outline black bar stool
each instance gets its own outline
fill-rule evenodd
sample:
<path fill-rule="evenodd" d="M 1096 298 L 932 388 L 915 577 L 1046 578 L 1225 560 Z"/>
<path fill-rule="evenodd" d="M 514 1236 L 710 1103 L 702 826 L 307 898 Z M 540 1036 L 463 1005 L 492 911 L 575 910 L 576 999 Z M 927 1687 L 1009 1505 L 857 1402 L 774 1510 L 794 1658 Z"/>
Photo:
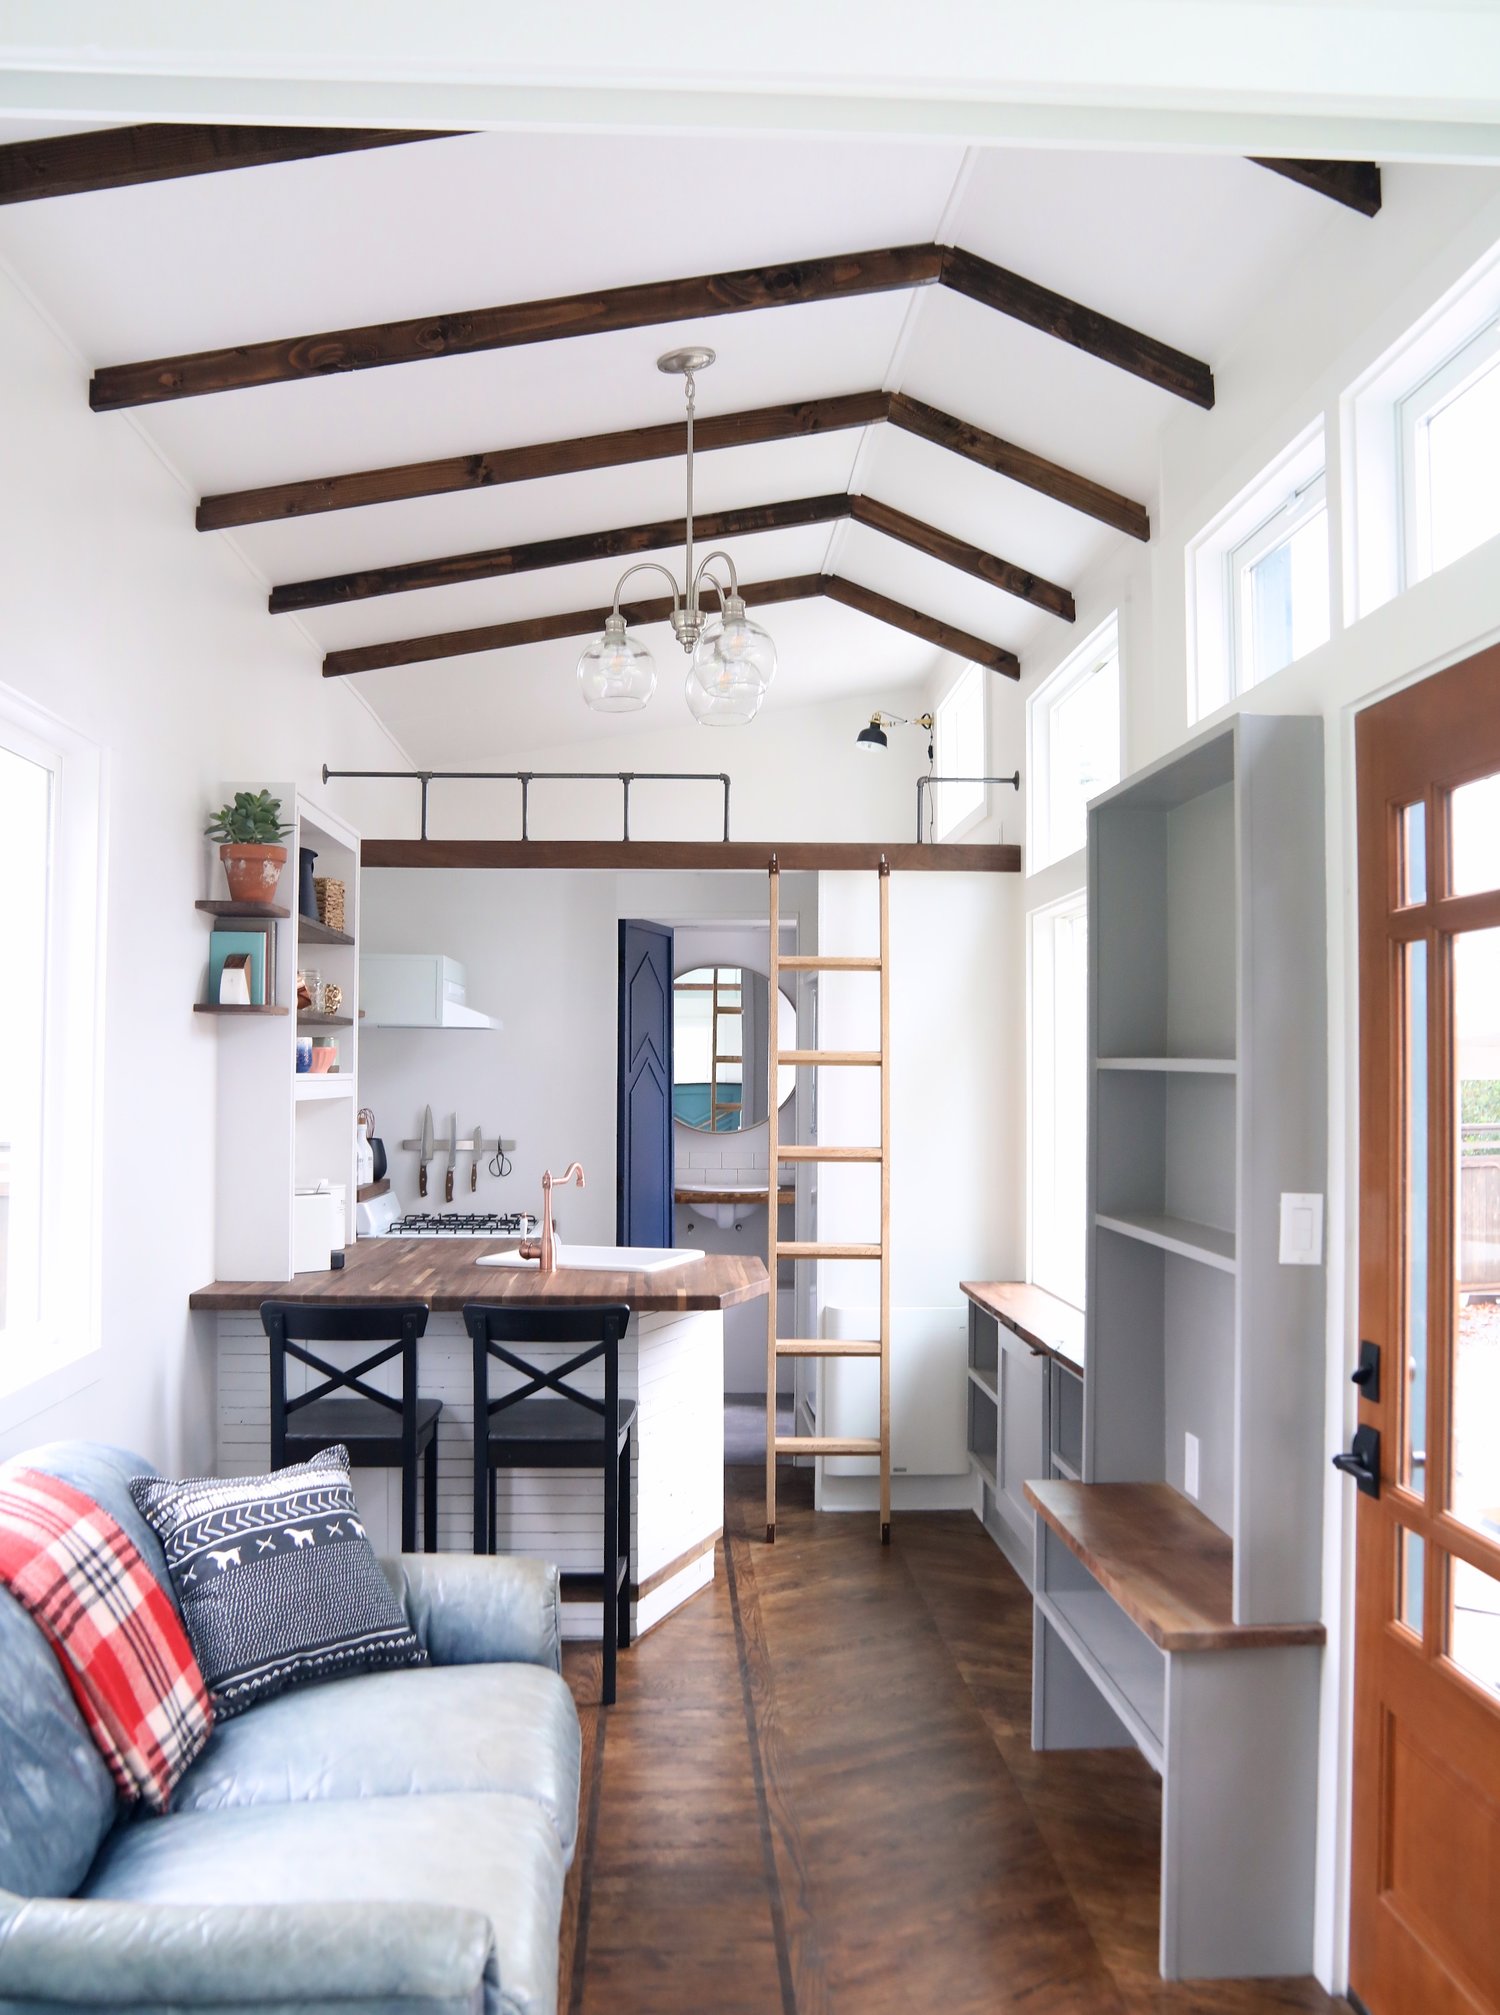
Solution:
<path fill-rule="evenodd" d="M 437 1549 L 437 1421 L 443 1403 L 417 1396 L 417 1342 L 425 1331 L 430 1308 L 421 1302 L 353 1308 L 268 1299 L 259 1310 L 270 1348 L 271 1454 L 274 1469 L 306 1459 L 337 1442 L 348 1446 L 352 1468 L 400 1468 L 402 1477 L 402 1552 L 416 1548 L 418 1461 L 423 1463 L 424 1551 Z M 380 1344 L 385 1347 L 345 1370 L 303 1347 L 307 1343 Z M 395 1398 L 365 1383 L 366 1375 L 397 1356 L 401 1359 L 401 1396 Z M 289 1355 L 325 1378 L 301 1396 L 287 1397 L 286 1361 Z M 358 1396 L 342 1399 L 326 1396 L 344 1387 Z M 299 1416 L 294 1430 L 287 1425 L 292 1415 Z"/>
<path fill-rule="evenodd" d="M 463 1315 L 473 1343 L 475 1436 L 473 1549 L 492 1553 L 496 1546 L 496 1471 L 501 1466 L 530 1469 L 600 1468 L 604 1476 L 604 1541 L 600 1595 L 603 1619 L 603 1704 L 616 1699 L 616 1651 L 630 1644 L 631 1465 L 629 1435 L 637 1411 L 635 1401 L 619 1399 L 618 1351 L 631 1313 L 627 1306 L 539 1308 L 469 1304 Z M 586 1343 L 587 1347 L 561 1365 L 547 1368 L 520 1356 L 512 1345 Z M 602 1401 L 567 1382 L 584 1366 L 603 1358 L 606 1394 Z M 489 1395 L 489 1362 L 492 1357 L 521 1374 L 526 1383 L 493 1399 Z"/>

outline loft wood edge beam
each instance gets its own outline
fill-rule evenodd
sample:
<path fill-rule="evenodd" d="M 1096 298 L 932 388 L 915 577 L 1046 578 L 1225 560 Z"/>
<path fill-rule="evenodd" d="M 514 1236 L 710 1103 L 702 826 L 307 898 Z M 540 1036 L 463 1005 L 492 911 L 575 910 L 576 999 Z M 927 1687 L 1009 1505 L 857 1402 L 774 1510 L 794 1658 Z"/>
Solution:
<path fill-rule="evenodd" d="M 273 587 L 268 605 L 273 614 L 348 603 L 391 594 L 454 585 L 595 560 L 630 557 L 678 546 L 686 536 L 686 520 L 673 519 L 401 564 Z M 720 539 L 826 523 L 851 515 L 851 499 L 841 493 L 700 514 L 695 521 L 695 536 L 704 547 Z"/>
<path fill-rule="evenodd" d="M 1139 377 L 1165 391 L 1206 409 L 1214 405 L 1214 388 L 1211 367 L 1173 347 L 959 247 L 949 247 L 943 252 L 942 284 L 982 304 Z"/>
<path fill-rule="evenodd" d="M 1143 542 L 1150 540 L 1150 521 L 1146 507 L 1045 458 L 902 392 L 890 395 L 888 418 L 891 424 L 1033 490 Z"/>
<path fill-rule="evenodd" d="M 361 868 L 612 869 L 738 871 L 765 873 L 773 856 L 782 871 L 876 871 L 884 860 L 893 872 L 1020 872 L 1022 848 L 1013 844 L 826 842 L 741 842 L 386 840 L 365 838 L 360 845 Z"/>
<path fill-rule="evenodd" d="M 601 630 L 611 610 L 608 605 L 600 607 L 346 649 L 325 654 L 321 675 L 331 678 L 583 635 Z M 823 576 L 814 574 L 741 584 L 744 597 L 753 608 L 817 597 L 823 593 Z M 666 622 L 671 608 L 670 596 L 622 603 L 621 611 L 632 625 Z"/>
<path fill-rule="evenodd" d="M 814 259 L 409 319 L 100 368 L 90 382 L 90 405 L 101 411 L 494 349 L 774 307 L 846 298 L 936 283 L 944 255 L 935 245 L 916 245 Z"/>
<path fill-rule="evenodd" d="M 326 512 L 486 488 L 493 486 L 683 455 L 686 447 L 686 423 L 676 422 L 319 478 L 305 479 L 202 498 L 194 520 L 200 532 L 294 519 Z M 725 415 L 697 416 L 694 441 L 697 452 L 824 434 L 885 420 L 891 395 L 879 390 L 789 402 Z"/>
<path fill-rule="evenodd" d="M 1143 333 L 968 252 L 929 244 L 890 248 L 712 274 L 325 332 L 99 368 L 90 382 L 90 405 L 102 411 L 508 347 L 787 305 L 801 305 L 939 283 L 1203 407 L 1213 406 L 1213 382 L 1210 367 Z"/>
<path fill-rule="evenodd" d="M 1014 653 L 936 618 L 930 617 L 882 594 L 835 575 L 823 575 L 823 592 L 827 597 L 867 615 L 1012 678 L 1020 679 L 1020 662 Z"/>
<path fill-rule="evenodd" d="M 1263 157 L 1249 157 L 1253 163 L 1280 175 L 1368 218 L 1375 218 L 1382 206 L 1381 170 L 1375 162 Z"/>
<path fill-rule="evenodd" d="M 453 137 L 451 132 L 419 130 L 180 124 L 134 125 L 14 142 L 0 146 L 0 206 L 221 172 Z"/>
<path fill-rule="evenodd" d="M 1066 621 L 1073 622 L 1077 613 L 1071 592 L 1001 558 L 864 494 L 850 497 L 850 514 L 854 521 L 894 539 Z"/>

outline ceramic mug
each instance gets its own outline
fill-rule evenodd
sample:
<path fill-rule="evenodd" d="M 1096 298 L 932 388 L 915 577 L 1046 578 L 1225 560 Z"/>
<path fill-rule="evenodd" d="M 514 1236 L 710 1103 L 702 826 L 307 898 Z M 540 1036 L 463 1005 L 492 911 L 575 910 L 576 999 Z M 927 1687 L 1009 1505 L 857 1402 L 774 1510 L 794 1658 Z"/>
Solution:
<path fill-rule="evenodd" d="M 296 1073 L 306 1073 L 312 1070 L 313 1062 L 313 1043 L 311 1037 L 298 1036 L 296 1040 Z"/>
<path fill-rule="evenodd" d="M 337 1062 L 337 1049 L 333 1044 L 313 1043 L 311 1050 L 310 1069 L 315 1074 L 329 1073 Z"/>

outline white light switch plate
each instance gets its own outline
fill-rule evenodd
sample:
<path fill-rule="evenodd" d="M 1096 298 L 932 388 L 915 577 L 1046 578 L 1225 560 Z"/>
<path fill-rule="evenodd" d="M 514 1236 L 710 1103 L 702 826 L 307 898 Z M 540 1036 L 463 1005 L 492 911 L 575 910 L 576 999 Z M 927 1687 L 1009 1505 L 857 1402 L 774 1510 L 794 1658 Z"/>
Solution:
<path fill-rule="evenodd" d="M 1281 1264 L 1317 1266 L 1322 1263 L 1324 1198 L 1320 1193 L 1282 1193 L 1280 1200 L 1280 1236 L 1279 1259 Z"/>
<path fill-rule="evenodd" d="M 1198 1499 L 1200 1492 L 1200 1480 L 1199 1467 L 1200 1445 L 1198 1437 L 1189 1432 L 1185 1434 L 1184 1485 L 1185 1493 L 1194 1500 Z"/>

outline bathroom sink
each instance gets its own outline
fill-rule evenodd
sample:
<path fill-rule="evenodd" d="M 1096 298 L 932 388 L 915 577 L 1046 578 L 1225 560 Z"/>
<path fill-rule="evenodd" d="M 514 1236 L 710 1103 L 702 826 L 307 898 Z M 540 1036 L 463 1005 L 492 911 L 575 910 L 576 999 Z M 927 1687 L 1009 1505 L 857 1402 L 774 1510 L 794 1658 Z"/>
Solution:
<path fill-rule="evenodd" d="M 689 1264 L 705 1257 L 702 1250 L 685 1248 L 669 1249 L 565 1244 L 559 1240 L 556 1257 L 559 1270 L 579 1270 L 660 1273 Z M 479 1257 L 475 1264 L 535 1271 L 540 1261 L 523 1258 L 513 1251 Z"/>
<path fill-rule="evenodd" d="M 727 1230 L 742 1221 L 751 1209 L 768 1207 L 769 1192 L 766 1186 L 705 1183 L 701 1185 L 678 1185 L 673 1194 L 678 1205 L 694 1212 L 707 1221 Z"/>

